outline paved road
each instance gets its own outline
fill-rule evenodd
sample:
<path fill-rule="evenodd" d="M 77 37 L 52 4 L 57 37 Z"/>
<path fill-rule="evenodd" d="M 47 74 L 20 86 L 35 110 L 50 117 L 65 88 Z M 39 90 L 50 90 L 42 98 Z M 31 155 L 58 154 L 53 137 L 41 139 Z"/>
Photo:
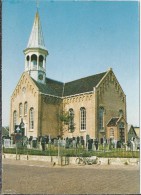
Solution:
<path fill-rule="evenodd" d="M 77 166 L 71 165 L 63 167 L 55 166 L 54 167 L 48 163 L 44 162 L 26 161 L 20 161 L 13 160 L 3 159 L 3 193 L 7 193 L 14 194 L 12 193 L 20 194 L 24 193 L 25 194 L 33 193 L 40 194 L 134 194 L 139 193 L 139 166 L 128 165 L 124 166 L 124 165 L 120 166 L 106 165 L 95 165 Z"/>

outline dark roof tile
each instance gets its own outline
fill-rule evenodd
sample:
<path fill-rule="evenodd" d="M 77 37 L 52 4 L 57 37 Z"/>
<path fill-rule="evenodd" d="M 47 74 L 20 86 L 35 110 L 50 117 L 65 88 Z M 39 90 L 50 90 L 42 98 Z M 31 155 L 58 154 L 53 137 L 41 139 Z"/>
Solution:
<path fill-rule="evenodd" d="M 65 83 L 64 83 L 47 78 L 46 79 L 46 84 L 42 84 L 38 82 L 33 79 L 32 79 L 36 85 L 39 89 L 39 91 L 43 93 L 52 95 L 61 97 L 64 96 L 74 95 L 76 94 L 83 93 L 91 91 L 93 91 L 93 87 L 95 87 L 100 81 L 106 73 L 107 72 L 103 72 L 103 73 L 98 74 L 83 78 L 73 81 Z"/>
<path fill-rule="evenodd" d="M 39 91 L 43 93 L 52 95 L 62 97 L 63 85 L 65 85 L 61 82 L 57 81 L 47 78 L 46 79 L 46 84 L 43 84 L 38 82 L 33 79 L 32 79 L 36 85 L 39 89 Z"/>
<path fill-rule="evenodd" d="M 64 92 L 63 96 L 66 96 L 73 95 L 86 92 L 93 91 L 93 87 L 95 87 L 100 81 L 106 73 L 105 71 L 104 73 L 102 73 L 98 74 L 83 78 L 73 81 L 66 83 L 65 84 Z"/>
<path fill-rule="evenodd" d="M 107 126 L 109 127 L 112 126 L 116 126 L 116 124 L 119 119 L 119 117 L 115 117 L 111 118 L 112 119 L 108 122 Z"/>

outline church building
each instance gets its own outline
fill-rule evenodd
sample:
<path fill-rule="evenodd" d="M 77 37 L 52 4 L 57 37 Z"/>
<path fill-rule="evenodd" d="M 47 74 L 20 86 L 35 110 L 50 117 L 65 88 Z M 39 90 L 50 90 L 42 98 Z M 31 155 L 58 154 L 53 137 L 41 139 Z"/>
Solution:
<path fill-rule="evenodd" d="M 25 59 L 25 69 L 15 88 L 11 97 L 10 120 L 10 132 L 11 134 L 15 132 L 17 126 L 22 122 L 25 136 L 30 137 L 36 137 L 48 135 L 52 138 L 59 136 L 65 138 L 80 137 L 84 139 L 85 141 L 90 138 L 99 140 L 104 138 L 108 139 L 112 138 L 116 140 L 122 140 L 124 143 L 127 139 L 126 104 L 126 96 L 115 75 L 112 68 L 103 72 L 73 81 L 64 83 L 46 77 L 46 64 L 48 52 L 45 46 L 39 14 L 37 10 L 35 17 L 33 26 L 27 47 L 24 51 Z M 64 122 L 62 118 L 68 114 L 69 121 Z"/>

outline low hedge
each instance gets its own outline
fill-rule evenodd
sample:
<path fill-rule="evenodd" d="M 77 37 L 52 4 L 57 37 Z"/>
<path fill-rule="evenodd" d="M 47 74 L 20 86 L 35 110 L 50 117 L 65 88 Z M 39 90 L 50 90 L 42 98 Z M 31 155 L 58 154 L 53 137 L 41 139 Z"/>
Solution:
<path fill-rule="evenodd" d="M 116 149 L 105 151 L 105 152 L 101 150 L 102 151 L 88 151 L 84 149 L 67 149 L 61 148 L 59 152 L 61 156 L 73 157 L 80 156 L 86 157 L 91 156 L 103 157 L 108 158 L 118 158 L 116 157 L 125 158 L 130 158 L 134 157 L 135 158 L 139 158 L 139 151 L 133 151 L 135 152 L 130 151 L 126 151 L 122 149 Z M 31 155 L 51 156 L 58 156 L 58 150 L 57 148 L 49 149 L 45 151 L 38 150 L 36 149 L 18 148 L 17 151 L 18 154 Z M 16 154 L 16 148 L 3 148 L 3 153 L 5 153 Z"/>

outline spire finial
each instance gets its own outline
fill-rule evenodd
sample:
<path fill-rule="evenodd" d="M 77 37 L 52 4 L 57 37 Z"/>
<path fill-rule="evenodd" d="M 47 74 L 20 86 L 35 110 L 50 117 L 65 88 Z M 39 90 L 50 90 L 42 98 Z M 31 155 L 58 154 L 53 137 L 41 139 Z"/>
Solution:
<path fill-rule="evenodd" d="M 36 0 L 36 6 L 38 12 L 39 4 L 39 0 Z"/>
<path fill-rule="evenodd" d="M 37 12 L 36 12 L 34 21 L 32 29 L 28 43 L 27 48 L 41 48 L 45 50 L 46 50 L 44 41 L 42 29 L 40 21 L 39 12 L 38 14 L 38 10 L 37 8 Z M 36 0 L 36 6 L 38 1 L 39 3 L 39 0 Z"/>

